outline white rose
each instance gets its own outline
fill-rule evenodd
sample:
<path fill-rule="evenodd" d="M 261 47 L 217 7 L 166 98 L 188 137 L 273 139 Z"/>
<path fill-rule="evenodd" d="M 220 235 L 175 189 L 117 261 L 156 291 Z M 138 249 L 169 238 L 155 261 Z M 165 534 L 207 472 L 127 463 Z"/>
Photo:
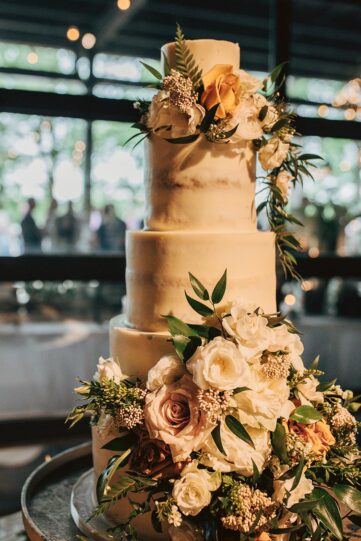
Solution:
<path fill-rule="evenodd" d="M 240 386 L 247 386 L 249 382 L 250 371 L 246 361 L 234 343 L 221 337 L 217 337 L 204 346 L 199 346 L 194 354 L 187 362 L 187 368 L 192 375 L 194 383 L 201 389 L 207 389 L 212 388 L 220 390 L 230 390 Z"/>
<path fill-rule="evenodd" d="M 317 390 L 317 386 L 319 385 L 319 381 L 313 376 L 309 376 L 297 385 L 298 396 L 300 400 L 302 405 L 310 405 L 312 402 L 321 403 L 324 401 L 324 397 L 323 393 Z"/>
<path fill-rule="evenodd" d="M 273 484 L 274 487 L 273 500 L 282 503 L 289 493 L 289 495 L 286 501 L 287 508 L 289 508 L 303 499 L 306 495 L 311 493 L 314 487 L 312 481 L 306 477 L 303 473 L 298 484 L 294 490 L 291 490 L 294 480 L 294 478 L 288 479 L 284 481 L 279 480 L 275 480 Z"/>
<path fill-rule="evenodd" d="M 111 358 L 105 359 L 100 356 L 99 361 L 97 368 L 97 372 L 94 374 L 93 379 L 102 385 L 108 380 L 113 380 L 117 384 L 126 379 L 128 379 L 128 376 L 124 375 L 118 363 L 117 363 Z"/>
<path fill-rule="evenodd" d="M 198 126 L 205 116 L 205 109 L 199 104 L 195 104 L 188 109 L 187 113 L 183 113 L 179 109 L 169 102 L 168 96 L 168 92 L 164 91 L 160 91 L 152 100 L 147 114 L 146 121 L 147 126 L 158 135 L 165 138 L 171 138 L 187 136 L 195 133 Z"/>
<path fill-rule="evenodd" d="M 271 331 L 268 336 L 268 343 L 265 349 L 271 352 L 286 351 L 289 355 L 290 362 L 296 370 L 302 373 L 305 370 L 301 356 L 304 350 L 304 347 L 298 334 L 289 332 L 288 328 L 286 324 L 282 324 L 269 330 Z"/>
<path fill-rule="evenodd" d="M 268 101 L 262 94 L 256 93 L 253 97 L 254 103 L 258 111 L 258 115 L 263 107 L 267 106 L 267 111 L 264 119 L 260 122 L 262 127 L 269 129 L 273 126 L 278 119 L 278 113 L 275 107 L 271 104 Z"/>
<path fill-rule="evenodd" d="M 165 385 L 173 383 L 182 377 L 186 372 L 184 364 L 178 356 L 172 355 L 161 357 L 161 359 L 149 370 L 146 387 L 151 391 L 154 391 Z"/>
<path fill-rule="evenodd" d="M 276 137 L 272 137 L 266 144 L 267 145 L 262 146 L 259 152 L 259 159 L 262 166 L 264 170 L 268 170 L 280 166 L 285 159 L 286 159 L 289 148 L 289 143 L 283 143 L 280 139 Z"/>
<path fill-rule="evenodd" d="M 243 424 L 246 424 L 255 428 L 265 428 L 273 432 L 276 427 L 277 420 L 281 415 L 283 407 L 289 396 L 289 388 L 286 381 L 271 381 L 260 384 L 256 390 L 243 391 L 235 395 L 234 398 L 237 404 L 239 421 Z M 256 380 L 256 375 L 253 370 L 252 372 Z"/>
<path fill-rule="evenodd" d="M 244 305 L 238 301 L 234 301 L 228 311 L 230 315 L 223 318 L 223 324 L 226 331 L 230 336 L 234 337 L 248 356 L 252 356 L 257 352 L 264 350 L 268 340 L 269 331 L 267 318 L 263 317 L 262 313 L 256 314 L 257 305 Z M 248 353 L 243 349 L 248 348 Z"/>
<path fill-rule="evenodd" d="M 257 92 L 263 86 L 263 82 L 244 70 L 239 69 L 237 73 L 239 80 L 240 84 L 240 88 L 238 92 L 238 96 L 249 96 Z"/>
<path fill-rule="evenodd" d="M 219 472 L 226 472 L 235 471 L 245 476 L 251 476 L 253 473 L 253 460 L 257 466 L 260 472 L 264 469 L 265 464 L 270 454 L 270 450 L 269 431 L 262 429 L 257 429 L 247 426 L 245 427 L 254 444 L 255 448 L 239 438 L 232 432 L 227 427 L 223 421 L 220 427 L 220 434 L 222 443 L 225 453 L 225 455 L 219 451 L 215 444 L 212 436 L 209 436 L 205 444 L 202 449 L 203 453 L 201 460 L 203 464 Z"/>
<path fill-rule="evenodd" d="M 202 533 L 197 527 L 192 525 L 189 521 L 183 519 L 180 526 L 176 527 L 172 525 L 168 528 L 168 533 L 172 541 L 205 541 Z"/>
<path fill-rule="evenodd" d="M 234 111 L 230 120 L 227 124 L 226 131 L 230 130 L 237 126 L 237 130 L 230 140 L 233 142 L 237 142 L 240 140 L 252 140 L 260 138 L 263 134 L 262 125 L 258 117 L 259 112 L 253 101 L 252 97 L 248 97 L 241 100 Z"/>
<path fill-rule="evenodd" d="M 294 179 L 293 175 L 286 171 L 283 171 L 279 172 L 276 178 L 275 185 L 279 188 L 282 197 L 285 202 L 288 200 L 289 191 L 290 187 L 290 181 Z"/>
<path fill-rule="evenodd" d="M 196 516 L 205 507 L 209 505 L 211 501 L 211 491 L 216 490 L 220 485 L 221 479 L 218 473 L 219 481 L 215 483 L 214 476 L 204 469 L 198 469 L 194 463 L 192 463 L 184 469 L 181 474 L 181 478 L 175 481 L 172 494 L 179 508 L 184 515 L 189 516 L 187 515 Z"/>

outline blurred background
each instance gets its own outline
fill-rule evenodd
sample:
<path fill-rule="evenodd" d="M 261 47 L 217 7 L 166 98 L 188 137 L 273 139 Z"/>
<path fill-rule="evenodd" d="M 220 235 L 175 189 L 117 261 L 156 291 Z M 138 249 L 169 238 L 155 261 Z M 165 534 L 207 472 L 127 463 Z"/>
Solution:
<path fill-rule="evenodd" d="M 143 187 L 144 154 L 141 144 L 135 150 L 122 146 L 131 133 L 130 125 L 136 118 L 131 101 L 152 96 L 154 91 L 143 84 L 151 81 L 138 59 L 159 68 L 159 49 L 163 43 L 172 40 L 176 22 L 180 23 L 187 37 L 224 39 L 241 43 L 241 66 L 261 78 L 280 62 L 288 61 L 284 93 L 299 117 L 297 125 L 305 151 L 321 155 L 324 159 L 313 172 L 316 181 L 309 180 L 289 200 L 293 213 L 306 224 L 298 231 L 304 251 L 298 257 L 303 283 L 287 281 L 279 274 L 278 302 L 281 309 L 291 315 L 304 334 L 306 364 L 321 353 L 321 369 L 330 370 L 344 387 L 361 390 L 361 33 L 361 3 L 357 0 L 251 0 L 214 2 L 198 0 L 33 0 L 0 0 L 0 447 L 0 514 L 7 514 L 19 508 L 19 489 L 27 473 L 49 453 L 88 437 L 86 423 L 69 435 L 64 427 L 64 416 L 74 403 L 72 389 L 75 376 L 89 377 L 93 373 L 98 353 L 108 354 L 108 319 L 121 311 L 125 290 L 124 231 L 142 227 L 144 194 Z M 259 228 L 267 228 L 264 218 L 260 215 Z"/>

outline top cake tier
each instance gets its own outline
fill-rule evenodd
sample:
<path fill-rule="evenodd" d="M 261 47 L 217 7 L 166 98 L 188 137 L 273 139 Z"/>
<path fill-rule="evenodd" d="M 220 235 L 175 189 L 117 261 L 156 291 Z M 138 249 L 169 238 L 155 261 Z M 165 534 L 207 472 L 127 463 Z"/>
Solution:
<path fill-rule="evenodd" d="M 166 134 L 158 135 L 150 134 L 146 146 L 146 162 L 145 185 L 146 200 L 145 213 L 145 229 L 157 231 L 169 230 L 218 231 L 231 231 L 246 232 L 255 230 L 256 216 L 254 204 L 255 184 L 255 154 L 251 142 L 247 141 L 224 143 L 211 143 L 203 135 L 193 142 L 185 144 L 174 144 L 165 140 Z M 236 72 L 240 62 L 240 50 L 238 44 L 225 41 L 209 40 L 187 40 L 186 43 L 203 75 L 217 64 L 230 64 Z M 166 57 L 171 68 L 175 67 L 175 43 L 168 43 L 162 47 L 162 58 Z"/>

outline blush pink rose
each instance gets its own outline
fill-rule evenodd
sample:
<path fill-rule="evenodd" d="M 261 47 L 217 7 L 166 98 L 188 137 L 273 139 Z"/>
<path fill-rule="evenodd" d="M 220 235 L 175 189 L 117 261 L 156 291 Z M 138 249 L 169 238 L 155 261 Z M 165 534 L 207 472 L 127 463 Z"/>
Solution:
<path fill-rule="evenodd" d="M 175 462 L 186 460 L 191 452 L 199 449 L 207 438 L 214 426 L 208 422 L 204 414 L 200 409 L 197 394 L 199 389 L 193 382 L 191 376 L 185 375 L 175 383 L 164 385 L 159 389 L 147 395 L 144 413 L 145 423 L 151 438 L 161 440 L 168 444 Z"/>

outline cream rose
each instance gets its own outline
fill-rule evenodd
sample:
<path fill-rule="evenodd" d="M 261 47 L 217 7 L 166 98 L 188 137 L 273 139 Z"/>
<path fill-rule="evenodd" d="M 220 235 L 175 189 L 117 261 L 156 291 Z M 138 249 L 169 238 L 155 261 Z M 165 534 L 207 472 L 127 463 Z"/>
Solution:
<path fill-rule="evenodd" d="M 262 166 L 264 170 L 269 170 L 277 167 L 281 165 L 284 160 L 286 159 L 289 148 L 289 143 L 283 143 L 280 139 L 276 137 L 272 137 L 266 144 L 267 145 L 262 146 L 259 152 L 259 159 Z"/>
<path fill-rule="evenodd" d="M 203 464 L 212 468 L 216 471 L 223 472 L 229 472 L 234 471 L 246 476 L 251 476 L 253 473 L 253 465 L 252 460 L 255 462 L 260 472 L 263 470 L 270 453 L 269 431 L 262 429 L 257 429 L 247 426 L 245 427 L 254 444 L 255 448 L 250 445 L 239 438 L 228 429 L 224 422 L 221 422 L 220 433 L 225 455 L 220 452 L 216 446 L 211 435 L 202 448 L 203 454 L 201 460 Z"/>
<path fill-rule="evenodd" d="M 234 343 L 221 337 L 217 337 L 204 346 L 199 346 L 193 356 L 187 362 L 187 367 L 192 376 L 195 383 L 199 388 L 204 389 L 213 388 L 219 390 L 230 390 L 240 386 L 248 386 L 250 377 L 249 368 L 246 361 Z"/>
<path fill-rule="evenodd" d="M 268 129 L 272 128 L 275 123 L 278 119 L 278 113 L 275 107 L 270 103 L 268 101 L 262 94 L 257 93 L 253 95 L 253 100 L 258 112 L 258 116 L 263 107 L 267 106 L 267 111 L 265 117 L 260 122 L 262 127 Z"/>
<path fill-rule="evenodd" d="M 265 349 L 271 352 L 284 351 L 288 353 L 290 362 L 297 371 L 303 373 L 304 367 L 301 356 L 304 350 L 304 347 L 298 334 L 289 332 L 288 328 L 286 324 L 282 324 L 272 329 L 268 336 L 268 342 Z"/>
<path fill-rule="evenodd" d="M 226 130 L 229 131 L 237 126 L 237 129 L 231 139 L 232 142 L 237 142 L 240 140 L 252 140 L 260 138 L 263 134 L 262 124 L 259 119 L 259 111 L 255 105 L 252 97 L 249 97 L 242 99 L 236 107 L 227 125 Z"/>
<path fill-rule="evenodd" d="M 288 200 L 289 191 L 290 189 L 290 181 L 294 179 L 293 175 L 286 171 L 282 171 L 280 172 L 279 172 L 276 178 L 275 183 L 277 187 L 280 191 L 282 197 L 285 202 Z"/>
<path fill-rule="evenodd" d="M 259 384 L 255 390 L 244 391 L 234 395 L 238 410 L 238 417 L 242 424 L 246 424 L 255 428 L 264 428 L 273 432 L 276 427 L 277 419 L 281 416 L 285 402 L 289 396 L 289 388 L 286 381 L 280 382 L 275 382 L 271 381 L 263 384 Z M 257 377 L 254 371 L 252 371 L 256 380 Z"/>
<path fill-rule="evenodd" d="M 305 498 L 305 496 L 313 491 L 313 484 L 311 480 L 307 478 L 303 473 L 298 484 L 293 491 L 291 488 L 295 478 L 288 479 L 284 481 L 279 480 L 275 480 L 273 484 L 274 490 L 273 496 L 273 500 L 277 502 L 283 502 L 287 497 L 286 504 L 288 508 L 289 508 L 300 501 Z M 287 499 L 288 493 L 289 495 Z"/>
<path fill-rule="evenodd" d="M 207 438 L 213 427 L 207 420 L 205 414 L 199 409 L 198 396 L 198 388 L 193 382 L 190 375 L 185 375 L 175 383 L 164 385 L 159 389 L 147 395 L 144 411 L 145 423 L 151 438 L 161 440 L 169 444 L 174 462 L 186 460 L 192 451 L 198 450 Z"/>
<path fill-rule="evenodd" d="M 168 533 L 172 541 L 205 541 L 201 530 L 197 529 L 197 527 L 186 520 L 182 520 L 181 525 L 177 527 L 172 524 L 168 529 Z"/>
<path fill-rule="evenodd" d="M 298 396 L 300 400 L 302 405 L 309 405 L 313 402 L 319 403 L 323 403 L 324 399 L 323 393 L 317 390 L 318 384 L 319 386 L 319 381 L 315 377 L 311 375 L 302 381 L 297 385 Z"/>
<path fill-rule="evenodd" d="M 173 383 L 182 377 L 186 372 L 184 364 L 178 356 L 172 355 L 161 357 L 161 359 L 149 371 L 146 385 L 149 391 L 154 391 L 165 385 Z"/>
<path fill-rule="evenodd" d="M 216 118 L 224 118 L 228 115 L 232 115 L 240 101 L 240 99 L 248 97 L 262 87 L 262 82 L 243 70 L 236 70 L 234 73 L 232 64 L 217 64 L 209 71 L 203 75 L 202 80 L 204 88 L 201 98 L 201 104 L 208 110 L 218 103 L 219 105 L 216 114 Z"/>
<path fill-rule="evenodd" d="M 105 359 L 100 356 L 97 366 L 97 372 L 94 374 L 93 379 L 102 385 L 109 380 L 113 380 L 117 384 L 126 379 L 128 379 L 128 376 L 124 375 L 119 365 L 111 358 Z"/>
<path fill-rule="evenodd" d="M 184 515 L 197 516 L 202 509 L 210 504 L 211 500 L 211 492 L 217 490 L 221 483 L 221 477 L 219 473 L 210 474 L 206 469 L 198 469 L 194 461 L 185 467 L 181 474 L 181 478 L 175 481 L 172 494 L 179 508 Z"/>
<path fill-rule="evenodd" d="M 168 92 L 161 90 L 152 100 L 146 118 L 146 123 L 148 128 L 158 135 L 165 138 L 173 138 L 186 136 L 194 134 L 205 115 L 205 110 L 201 105 L 196 103 L 191 106 L 187 112 L 182 112 L 175 106 L 169 102 L 169 96 Z"/>
<path fill-rule="evenodd" d="M 267 318 L 263 317 L 261 312 L 257 313 L 257 305 L 245 305 L 238 301 L 234 301 L 231 305 L 228 311 L 229 315 L 223 318 L 223 324 L 226 331 L 230 336 L 234 337 L 248 357 L 256 352 L 264 350 L 268 341 L 269 330 Z"/>

